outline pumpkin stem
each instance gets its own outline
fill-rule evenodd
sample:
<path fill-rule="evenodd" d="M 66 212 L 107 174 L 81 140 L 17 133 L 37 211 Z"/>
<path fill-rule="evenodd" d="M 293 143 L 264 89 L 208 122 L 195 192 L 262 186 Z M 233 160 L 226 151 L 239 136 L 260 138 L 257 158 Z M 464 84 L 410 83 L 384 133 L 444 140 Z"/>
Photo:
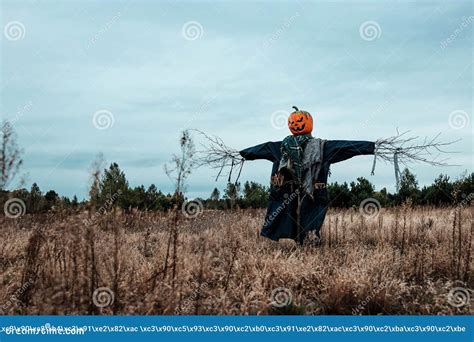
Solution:
<path fill-rule="evenodd" d="M 299 111 L 299 110 L 296 106 L 292 106 L 293 109 L 294 107 L 295 111 Z"/>

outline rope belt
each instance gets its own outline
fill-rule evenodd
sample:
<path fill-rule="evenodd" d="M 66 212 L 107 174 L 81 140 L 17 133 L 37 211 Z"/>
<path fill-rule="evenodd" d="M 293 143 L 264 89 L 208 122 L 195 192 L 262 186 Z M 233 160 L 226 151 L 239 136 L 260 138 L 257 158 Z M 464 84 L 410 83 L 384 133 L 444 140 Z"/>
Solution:
<path fill-rule="evenodd" d="M 299 185 L 297 181 L 293 180 L 284 180 L 284 177 L 280 174 L 276 173 L 278 174 L 273 175 L 271 181 L 271 185 L 276 187 L 279 188 L 285 186 L 292 186 L 298 187 Z M 313 188 L 314 190 L 327 188 L 327 184 L 325 183 L 314 182 L 313 184 Z"/>

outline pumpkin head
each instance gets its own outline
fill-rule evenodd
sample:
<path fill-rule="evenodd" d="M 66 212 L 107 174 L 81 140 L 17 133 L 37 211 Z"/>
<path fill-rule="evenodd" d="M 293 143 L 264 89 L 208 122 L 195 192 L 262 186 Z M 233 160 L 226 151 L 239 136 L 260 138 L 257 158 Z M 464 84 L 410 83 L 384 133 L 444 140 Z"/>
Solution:
<path fill-rule="evenodd" d="M 310 113 L 306 111 L 301 111 L 296 107 L 294 106 L 295 111 L 289 115 L 288 120 L 288 126 L 290 130 L 293 135 L 301 135 L 311 133 L 313 129 L 313 121 L 312 117 Z"/>

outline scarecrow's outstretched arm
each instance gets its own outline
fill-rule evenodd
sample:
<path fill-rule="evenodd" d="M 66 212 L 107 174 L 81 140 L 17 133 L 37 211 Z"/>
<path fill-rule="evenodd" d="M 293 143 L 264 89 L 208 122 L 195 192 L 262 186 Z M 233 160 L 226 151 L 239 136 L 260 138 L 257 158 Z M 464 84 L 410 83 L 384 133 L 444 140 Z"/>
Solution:
<path fill-rule="evenodd" d="M 360 141 L 338 140 L 329 140 L 325 142 L 324 153 L 324 160 L 331 163 L 335 163 L 346 160 L 355 156 L 362 155 L 373 155 L 375 148 L 375 143 L 368 141 Z"/>
<path fill-rule="evenodd" d="M 281 159 L 281 154 L 280 147 L 282 142 L 268 142 L 261 144 L 255 146 L 244 149 L 239 152 L 242 157 L 246 160 L 250 160 L 265 159 L 274 162 Z"/>

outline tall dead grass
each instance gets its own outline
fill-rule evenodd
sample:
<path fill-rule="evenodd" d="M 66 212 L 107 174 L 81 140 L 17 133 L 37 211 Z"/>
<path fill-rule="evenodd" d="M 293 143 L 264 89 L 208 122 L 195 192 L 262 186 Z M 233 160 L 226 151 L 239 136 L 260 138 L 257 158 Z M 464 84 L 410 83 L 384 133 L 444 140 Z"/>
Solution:
<path fill-rule="evenodd" d="M 272 242 L 258 236 L 264 216 L 263 210 L 227 211 L 206 211 L 196 219 L 180 219 L 178 223 L 179 234 L 173 230 L 174 213 L 132 214 L 110 213 L 101 217 L 95 225 L 86 227 L 87 213 L 26 216 L 16 220 L 4 218 L 0 227 L 0 311 L 4 314 L 128 314 L 132 315 L 143 314 L 216 314 L 220 315 L 267 314 L 468 314 L 470 304 L 457 307 L 448 304 L 447 295 L 453 287 L 473 288 L 472 263 L 473 212 L 471 208 L 442 209 L 403 207 L 381 211 L 378 217 L 369 219 L 352 210 L 331 210 L 322 229 L 322 244 L 299 247 L 291 241 Z M 113 294 L 113 301 L 103 308 L 93 303 L 94 290 L 106 286 Z M 273 305 L 272 291 L 283 287 L 289 297 L 283 305 Z"/>

